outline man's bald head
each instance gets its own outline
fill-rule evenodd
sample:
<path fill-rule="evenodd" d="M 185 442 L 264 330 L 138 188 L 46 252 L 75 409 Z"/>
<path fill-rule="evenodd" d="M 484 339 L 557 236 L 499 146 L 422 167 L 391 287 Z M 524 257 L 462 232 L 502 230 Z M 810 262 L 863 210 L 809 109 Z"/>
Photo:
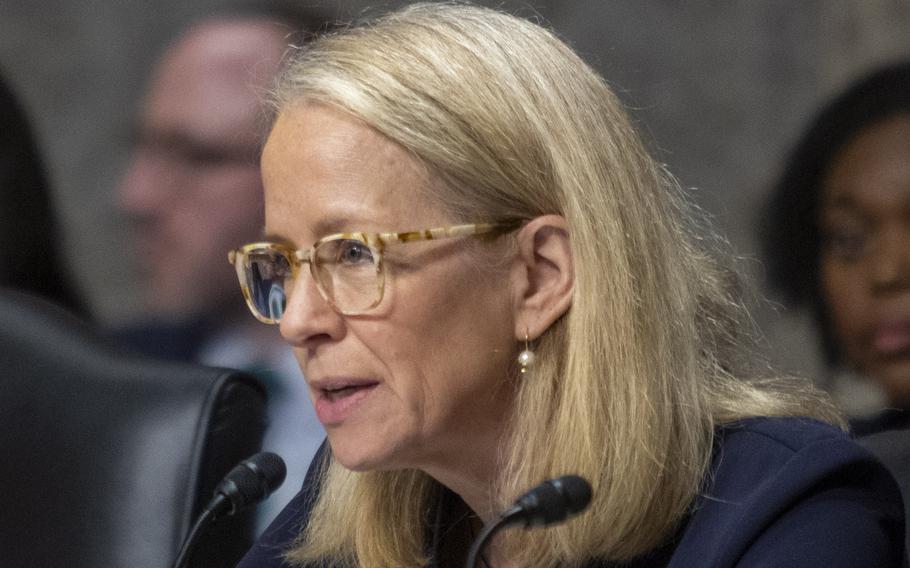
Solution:
<path fill-rule="evenodd" d="M 167 50 L 156 67 L 140 112 L 138 145 L 119 190 L 119 205 L 135 224 L 148 308 L 163 319 L 178 320 L 224 312 L 226 306 L 242 306 L 232 269 L 225 260 L 228 250 L 257 237 L 262 225 L 261 185 L 258 166 L 258 153 L 264 131 L 260 100 L 262 92 L 270 87 L 286 49 L 291 27 L 261 17 L 208 20 L 195 25 Z"/>

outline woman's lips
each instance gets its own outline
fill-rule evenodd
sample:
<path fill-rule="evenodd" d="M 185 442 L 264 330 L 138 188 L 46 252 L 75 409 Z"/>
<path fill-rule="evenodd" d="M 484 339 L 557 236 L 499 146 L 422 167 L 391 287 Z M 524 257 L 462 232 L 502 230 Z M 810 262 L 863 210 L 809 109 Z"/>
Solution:
<path fill-rule="evenodd" d="M 881 355 L 886 356 L 898 356 L 905 352 L 910 352 L 910 320 L 903 320 L 899 321 L 888 321 L 880 323 L 874 328 L 871 341 L 872 348 Z"/>
<path fill-rule="evenodd" d="M 342 380 L 319 381 L 310 385 L 316 392 L 315 402 L 314 406 L 319 420 L 325 426 L 337 425 L 343 421 L 355 411 L 357 406 L 380 384 L 376 381 L 362 380 Z"/>

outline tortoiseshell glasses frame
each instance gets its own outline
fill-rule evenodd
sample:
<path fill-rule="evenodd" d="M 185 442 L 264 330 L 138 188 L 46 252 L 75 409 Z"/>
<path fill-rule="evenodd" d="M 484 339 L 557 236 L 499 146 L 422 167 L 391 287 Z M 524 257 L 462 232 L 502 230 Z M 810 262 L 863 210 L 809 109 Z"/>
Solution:
<path fill-rule="evenodd" d="M 351 316 L 365 313 L 379 306 L 384 294 L 385 280 L 383 252 L 389 245 L 420 241 L 484 235 L 495 233 L 503 234 L 521 227 L 522 220 L 491 223 L 464 224 L 416 231 L 371 233 L 367 232 L 337 233 L 319 239 L 309 249 L 296 249 L 286 244 L 270 242 L 251 243 L 228 253 L 228 260 L 235 267 L 243 295 L 252 314 L 262 323 L 279 324 L 287 302 L 286 285 L 298 277 L 301 265 L 309 264 L 311 274 L 323 299 L 338 313 Z"/>

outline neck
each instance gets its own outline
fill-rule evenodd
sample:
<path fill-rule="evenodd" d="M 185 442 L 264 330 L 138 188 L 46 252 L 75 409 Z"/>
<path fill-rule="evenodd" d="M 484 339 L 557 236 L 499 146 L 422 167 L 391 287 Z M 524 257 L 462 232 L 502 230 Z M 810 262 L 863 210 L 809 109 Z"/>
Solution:
<path fill-rule="evenodd" d="M 491 390 L 489 399 L 478 404 L 453 428 L 448 429 L 441 443 L 435 445 L 432 452 L 425 456 L 421 463 L 410 465 L 420 469 L 459 496 L 475 515 L 485 522 L 492 520 L 500 511 L 501 504 L 497 498 L 500 488 L 499 483 L 504 465 L 504 456 L 508 454 L 509 420 L 508 414 L 514 400 L 514 392 L 507 380 Z"/>
<path fill-rule="evenodd" d="M 493 519 L 498 512 L 494 496 L 495 492 L 496 467 L 493 466 L 493 461 L 487 462 L 480 460 L 470 460 L 472 463 L 463 463 L 458 470 L 448 467 L 429 467 L 424 469 L 426 473 L 459 496 L 474 514 L 485 523 Z"/>

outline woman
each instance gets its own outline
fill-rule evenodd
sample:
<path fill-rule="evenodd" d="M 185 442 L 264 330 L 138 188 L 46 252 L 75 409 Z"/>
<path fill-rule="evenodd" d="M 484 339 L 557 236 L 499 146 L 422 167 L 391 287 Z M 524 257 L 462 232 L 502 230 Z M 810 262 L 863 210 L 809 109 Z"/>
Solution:
<path fill-rule="evenodd" d="M 879 69 L 852 86 L 819 114 L 792 154 L 769 207 L 765 239 L 770 278 L 793 304 L 808 305 L 815 313 L 828 363 L 846 369 L 870 380 L 880 388 L 888 405 L 897 409 L 910 408 L 910 214 L 910 82 L 910 62 Z M 854 423 L 858 434 L 910 425 L 907 415 L 899 410 Z"/>
<path fill-rule="evenodd" d="M 777 565 L 793 556 L 833 566 L 897 566 L 901 556 L 902 514 L 892 479 L 837 428 L 840 419 L 824 397 L 803 384 L 742 380 L 735 333 L 742 314 L 726 275 L 696 244 L 694 233 L 680 221 L 686 203 L 662 169 L 647 155 L 610 89 L 569 48 L 537 25 L 490 10 L 460 5 L 414 5 L 363 26 L 317 40 L 293 60 L 276 92 L 276 117 L 262 156 L 267 240 L 231 253 L 248 303 L 260 320 L 277 324 L 297 354 L 330 446 L 313 465 L 304 490 L 277 519 L 240 566 L 462 566 L 472 537 L 520 494 L 545 479 L 572 472 L 590 480 L 595 495 L 588 511 L 563 526 L 532 533 L 513 531 L 496 538 L 481 561 L 488 566 L 605 566 L 620 560 L 636 566 Z"/>

